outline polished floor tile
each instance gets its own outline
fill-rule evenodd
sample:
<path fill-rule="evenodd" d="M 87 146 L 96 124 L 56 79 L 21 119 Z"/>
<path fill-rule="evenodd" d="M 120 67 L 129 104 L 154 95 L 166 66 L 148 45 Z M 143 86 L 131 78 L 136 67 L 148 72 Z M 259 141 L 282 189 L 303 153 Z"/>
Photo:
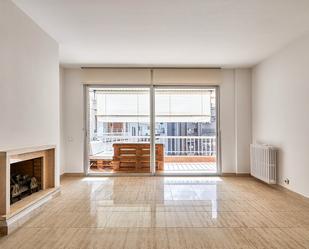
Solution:
<path fill-rule="evenodd" d="M 307 199 L 275 187 L 264 184 L 249 177 L 110 177 L 92 177 L 86 178 L 68 177 L 63 179 L 61 195 L 47 203 L 38 215 L 24 224 L 20 229 L 8 236 L 0 238 L 0 248 L 92 248 L 116 249 L 123 248 L 167 249 L 218 248 L 309 248 L 309 203 Z"/>

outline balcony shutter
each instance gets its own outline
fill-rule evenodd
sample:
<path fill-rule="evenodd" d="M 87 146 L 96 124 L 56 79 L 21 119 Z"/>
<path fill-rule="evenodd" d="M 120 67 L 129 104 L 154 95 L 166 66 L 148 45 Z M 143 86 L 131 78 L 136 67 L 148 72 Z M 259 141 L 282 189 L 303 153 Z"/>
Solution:
<path fill-rule="evenodd" d="M 87 84 L 124 85 L 151 85 L 151 69 L 126 69 L 92 68 L 86 68 L 82 70 L 82 82 Z M 158 85 L 218 85 L 222 82 L 221 75 L 221 69 L 167 69 L 153 69 L 153 84 Z"/>
<path fill-rule="evenodd" d="M 222 82 L 221 75 L 221 69 L 153 69 L 153 83 L 156 85 L 194 85 L 218 85 Z"/>
<path fill-rule="evenodd" d="M 87 68 L 82 70 L 82 82 L 88 84 L 118 85 L 150 85 L 151 81 L 151 74 L 150 69 L 122 69 L 94 68 Z"/>

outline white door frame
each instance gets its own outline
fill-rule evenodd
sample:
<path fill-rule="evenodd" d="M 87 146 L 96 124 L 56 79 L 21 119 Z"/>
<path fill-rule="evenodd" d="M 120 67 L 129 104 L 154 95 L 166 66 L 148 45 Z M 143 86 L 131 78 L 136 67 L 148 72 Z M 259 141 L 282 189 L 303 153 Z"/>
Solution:
<path fill-rule="evenodd" d="M 176 85 L 171 85 L 165 84 L 167 85 L 157 85 L 151 86 L 154 88 L 153 93 L 153 105 L 155 106 L 155 89 L 162 89 L 166 88 L 171 89 L 179 89 L 183 88 L 190 89 L 215 89 L 216 97 L 216 162 L 217 172 L 215 173 L 196 173 L 192 172 L 192 173 L 188 172 L 184 173 L 170 172 L 172 173 L 164 172 L 156 172 L 155 165 L 156 164 L 152 165 L 153 167 L 154 175 L 165 176 L 216 176 L 221 175 L 222 170 L 221 169 L 221 142 L 220 119 L 220 104 L 219 106 L 220 101 L 219 96 L 220 96 L 219 91 L 219 86 L 203 85 L 194 85 L 190 84 Z M 155 108 L 156 107 L 153 108 L 154 112 L 151 112 L 150 115 L 153 116 L 151 120 L 153 122 L 152 126 L 155 127 Z M 151 145 L 151 149 L 155 147 L 155 130 L 154 132 L 154 138 Z"/>

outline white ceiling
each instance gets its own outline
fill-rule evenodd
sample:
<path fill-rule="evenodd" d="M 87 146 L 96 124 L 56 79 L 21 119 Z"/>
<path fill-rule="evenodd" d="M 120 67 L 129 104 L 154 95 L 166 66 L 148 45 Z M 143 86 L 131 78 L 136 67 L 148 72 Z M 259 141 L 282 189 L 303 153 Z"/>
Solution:
<path fill-rule="evenodd" d="M 242 67 L 252 66 L 270 55 L 309 30 L 309 0 L 15 0 L 13 1 L 60 44 L 60 59 L 62 64 L 66 66 L 203 66 Z"/>

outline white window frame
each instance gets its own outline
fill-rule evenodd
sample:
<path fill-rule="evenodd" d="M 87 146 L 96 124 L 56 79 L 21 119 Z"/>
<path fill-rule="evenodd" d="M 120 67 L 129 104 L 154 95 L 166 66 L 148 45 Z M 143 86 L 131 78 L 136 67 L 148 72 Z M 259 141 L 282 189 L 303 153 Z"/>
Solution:
<path fill-rule="evenodd" d="M 83 127 L 84 134 L 84 172 L 86 176 L 122 176 L 126 175 L 130 176 L 137 175 L 148 175 L 173 176 L 219 176 L 222 174 L 221 159 L 221 142 L 220 119 L 220 86 L 204 85 L 192 85 L 188 84 L 176 85 L 152 85 L 154 84 L 148 85 L 125 85 L 121 84 L 117 85 L 95 84 L 84 84 L 84 129 Z M 112 173 L 99 172 L 97 173 L 89 172 L 88 138 L 89 124 L 89 88 L 145 88 L 149 89 L 150 99 L 149 97 L 150 105 L 150 173 Z M 162 88 L 173 88 L 177 89 L 182 88 L 190 88 L 211 89 L 215 89 L 216 95 L 216 159 L 217 173 L 188 173 L 179 173 L 175 172 L 171 173 L 163 172 L 156 172 L 155 161 L 155 89 L 159 89 Z"/>

